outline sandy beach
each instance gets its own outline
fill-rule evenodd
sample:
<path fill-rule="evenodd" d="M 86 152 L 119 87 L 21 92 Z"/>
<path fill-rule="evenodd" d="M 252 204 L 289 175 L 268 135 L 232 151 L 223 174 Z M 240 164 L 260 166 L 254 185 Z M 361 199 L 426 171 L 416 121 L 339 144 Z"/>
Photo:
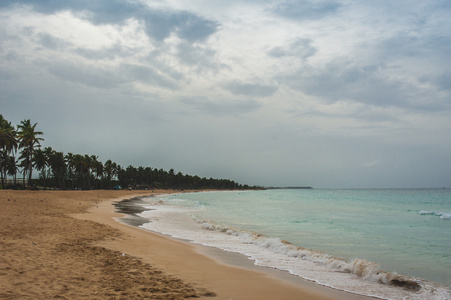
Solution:
<path fill-rule="evenodd" d="M 169 190 L 143 191 L 20 191 L 0 190 L 0 249 L 2 256 L 0 263 L 0 299 L 182 299 L 195 297 L 203 299 L 366 299 L 370 298 L 337 291 L 292 278 L 288 275 L 281 276 L 270 270 L 261 272 L 243 261 L 243 268 L 223 263 L 219 258 L 220 254 L 204 248 L 130 226 L 117 221 L 122 215 L 114 212 L 113 203 L 133 196 L 180 192 Z M 235 262 L 239 265 L 239 257 Z"/>

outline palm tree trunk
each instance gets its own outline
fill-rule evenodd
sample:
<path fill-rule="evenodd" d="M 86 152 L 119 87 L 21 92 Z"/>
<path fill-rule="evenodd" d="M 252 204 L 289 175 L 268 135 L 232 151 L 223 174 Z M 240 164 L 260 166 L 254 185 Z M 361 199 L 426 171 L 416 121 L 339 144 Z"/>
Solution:
<path fill-rule="evenodd" d="M 23 182 L 23 187 L 26 188 L 25 181 L 26 176 L 26 172 L 24 169 L 23 174 L 23 180 L 22 184 Z"/>
<path fill-rule="evenodd" d="M 42 171 L 42 175 L 44 187 L 44 190 L 46 190 L 46 169 L 44 166 L 44 169 Z"/>
<path fill-rule="evenodd" d="M 3 174 L 3 170 L 1 170 L 0 173 L 2 184 L 2 189 L 5 189 L 5 175 Z"/>
<path fill-rule="evenodd" d="M 2 185 L 2 189 L 5 189 L 5 182 L 7 166 L 6 162 L 6 151 L 5 149 L 4 160 L 3 157 L 0 157 L 0 174 Z M 1 152 L 0 152 L 1 155 L 3 153 Z"/>
<path fill-rule="evenodd" d="M 31 164 L 30 167 L 30 168 L 28 176 L 29 177 L 28 182 L 28 186 L 31 187 L 32 172 L 32 168 L 33 168 Z"/>

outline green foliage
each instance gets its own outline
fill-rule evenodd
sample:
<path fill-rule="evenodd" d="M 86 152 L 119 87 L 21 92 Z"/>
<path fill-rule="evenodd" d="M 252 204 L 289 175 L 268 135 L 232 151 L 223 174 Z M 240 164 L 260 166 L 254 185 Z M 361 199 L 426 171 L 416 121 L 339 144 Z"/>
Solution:
<path fill-rule="evenodd" d="M 200 178 L 199 176 L 185 175 L 180 172 L 177 173 L 172 169 L 168 172 L 162 169 L 153 169 L 149 167 L 142 167 L 136 168 L 132 166 L 129 166 L 125 169 L 119 168 L 118 175 L 119 184 L 123 187 L 128 187 L 128 186 L 140 188 L 164 188 L 187 189 L 242 189 L 244 186 L 227 179 Z"/>
<path fill-rule="evenodd" d="M 143 189 L 162 188 L 187 189 L 235 189 L 250 188 L 226 179 L 201 178 L 196 175 L 185 175 L 172 169 L 168 171 L 149 167 L 139 167 L 129 166 L 125 169 L 108 159 L 104 164 L 98 160 L 97 156 L 58 152 L 49 147 L 41 150 L 40 146 L 42 132 L 36 130 L 37 123 L 32 125 L 31 120 L 23 120 L 18 126 L 18 131 L 0 114 L 0 176 L 2 180 L 2 188 L 12 187 L 17 188 L 22 186 L 16 182 L 16 176 L 21 166 L 24 184 L 28 174 L 28 186 L 39 186 L 44 188 L 73 189 L 111 189 L 115 186 L 119 185 L 125 188 Z M 14 184 L 10 183 L 7 187 L 7 175 L 14 176 Z M 32 179 L 33 168 L 39 172 L 39 179 Z M 14 154 L 20 151 L 19 164 L 17 164 Z"/>
<path fill-rule="evenodd" d="M 28 174 L 28 180 L 29 184 L 31 183 L 35 150 L 36 148 L 40 147 L 40 142 L 44 139 L 37 136 L 43 135 L 43 133 L 35 130 L 37 123 L 32 125 L 30 119 L 24 120 L 18 125 L 17 137 L 19 142 L 19 147 L 22 149 L 20 159 L 22 160 L 20 166 L 24 168 L 22 172 L 24 177 Z"/>

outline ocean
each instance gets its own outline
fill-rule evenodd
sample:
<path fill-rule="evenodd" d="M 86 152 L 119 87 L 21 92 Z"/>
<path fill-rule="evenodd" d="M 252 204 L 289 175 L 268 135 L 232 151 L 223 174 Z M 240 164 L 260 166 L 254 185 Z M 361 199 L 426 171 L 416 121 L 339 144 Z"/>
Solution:
<path fill-rule="evenodd" d="M 354 293 L 386 299 L 451 299 L 451 189 L 384 189 L 362 190 L 292 189 L 276 189 L 274 190 L 183 193 L 144 198 L 144 211 L 138 215 L 150 221 L 140 227 L 196 243 L 246 255 L 257 265 L 279 269 L 319 284 Z"/>

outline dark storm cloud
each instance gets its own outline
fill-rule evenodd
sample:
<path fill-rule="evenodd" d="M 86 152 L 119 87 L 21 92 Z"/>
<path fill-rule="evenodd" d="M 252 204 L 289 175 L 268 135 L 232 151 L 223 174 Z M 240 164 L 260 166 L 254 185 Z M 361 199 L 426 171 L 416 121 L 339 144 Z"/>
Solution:
<path fill-rule="evenodd" d="M 257 84 L 244 83 L 235 81 L 223 85 L 224 89 L 225 89 L 233 94 L 238 95 L 243 95 L 253 97 L 268 97 L 273 95 L 279 88 L 276 86 Z"/>
<path fill-rule="evenodd" d="M 77 13 L 84 12 L 79 16 L 85 18 L 94 24 L 119 24 L 130 19 L 134 19 L 145 22 L 145 31 L 149 37 L 158 41 L 162 41 L 174 33 L 181 39 L 191 42 L 203 41 L 218 30 L 219 24 L 214 21 L 206 19 L 190 12 L 184 11 L 153 9 L 141 3 L 118 0 L 98 0 L 94 1 L 88 0 L 55 1 L 49 0 L 5 0 L 0 3 L 0 7 L 25 5 L 30 6 L 38 12 L 46 14 L 52 14 L 61 11 L 69 10 Z"/>
<path fill-rule="evenodd" d="M 337 11 L 341 5 L 339 2 L 331 0 L 321 1 L 295 0 L 287 0 L 277 5 L 272 8 L 272 12 L 283 17 L 298 20 L 315 19 L 319 19 Z"/>

